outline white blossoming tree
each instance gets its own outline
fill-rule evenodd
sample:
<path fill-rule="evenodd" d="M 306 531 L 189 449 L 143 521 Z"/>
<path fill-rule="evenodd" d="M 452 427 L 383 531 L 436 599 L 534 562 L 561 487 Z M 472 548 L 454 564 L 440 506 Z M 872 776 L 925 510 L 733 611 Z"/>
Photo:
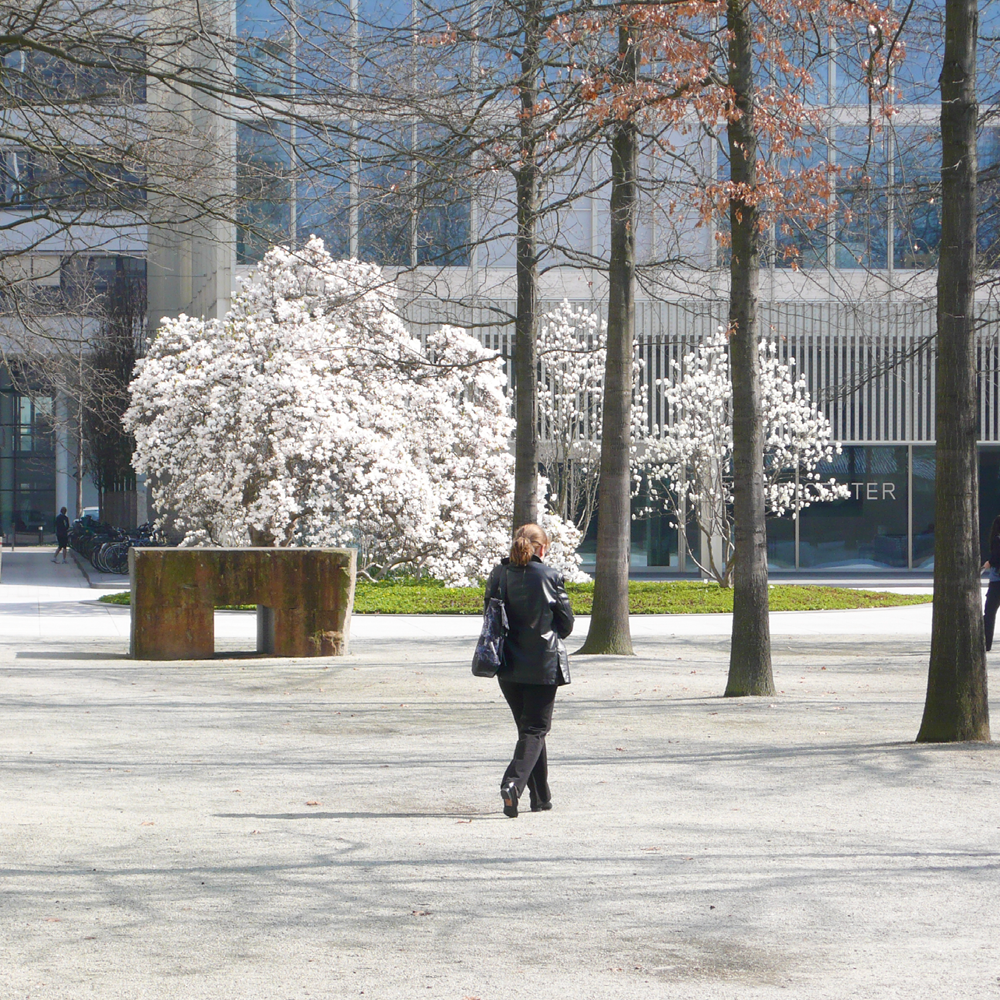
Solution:
<path fill-rule="evenodd" d="M 428 574 L 456 585 L 483 577 L 508 545 L 513 482 L 509 440 L 512 430 L 501 362 L 462 330 L 446 326 L 430 336 L 426 348 L 410 335 L 394 311 L 395 290 L 375 265 L 333 260 L 316 237 L 301 252 L 273 248 L 239 293 L 223 322 L 182 317 L 163 323 L 132 385 L 132 402 L 125 422 L 136 438 L 135 470 L 152 478 L 154 503 L 183 535 L 183 544 L 356 545 L 360 570 L 377 579 L 395 571 Z"/>
<path fill-rule="evenodd" d="M 691 521 L 707 542 L 705 559 L 696 552 L 688 553 L 702 571 L 726 588 L 730 585 L 735 560 L 732 501 L 732 392 L 726 335 L 722 329 L 683 358 L 683 364 L 673 363 L 674 379 L 659 382 L 672 422 L 660 428 L 646 441 L 645 458 L 651 508 L 666 508 L 679 526 Z M 850 488 L 831 479 L 823 480 L 816 468 L 841 452 L 841 445 L 833 440 L 830 422 L 813 406 L 804 377 L 793 379 L 790 365 L 781 362 L 772 343 L 760 341 L 761 389 L 765 435 L 764 463 L 767 512 L 771 517 L 798 511 L 814 503 L 848 497 Z M 721 562 L 712 543 L 713 539 L 722 541 Z"/>
<path fill-rule="evenodd" d="M 596 509 L 599 484 L 606 345 L 606 330 L 598 315 L 564 300 L 560 305 L 543 316 L 538 335 L 538 352 L 541 368 L 538 390 L 538 402 L 540 427 L 539 458 L 551 488 L 550 504 L 561 518 L 573 521 L 584 537 Z M 642 436 L 645 411 L 637 397 L 633 404 L 633 442 Z M 633 364 L 633 386 L 637 391 L 641 366 L 637 357 Z"/>

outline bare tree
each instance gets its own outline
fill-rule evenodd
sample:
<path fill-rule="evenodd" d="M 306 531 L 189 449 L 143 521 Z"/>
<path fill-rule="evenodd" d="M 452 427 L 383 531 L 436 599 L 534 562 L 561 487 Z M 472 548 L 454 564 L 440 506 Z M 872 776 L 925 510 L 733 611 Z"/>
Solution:
<path fill-rule="evenodd" d="M 731 238 L 729 327 L 733 402 L 733 483 L 736 563 L 734 571 L 734 610 L 727 695 L 769 695 L 774 693 L 770 648 L 763 431 L 761 406 L 757 311 L 759 288 L 761 223 L 758 195 L 758 147 L 757 96 L 754 69 L 752 4 L 746 0 L 727 0 L 726 23 L 730 36 L 728 56 L 730 85 L 733 96 L 733 111 L 727 124 L 730 172 L 734 191 L 729 208 Z"/>
<path fill-rule="evenodd" d="M 580 653 L 633 655 L 629 621 L 629 578 L 631 535 L 631 448 L 634 335 L 635 329 L 635 236 L 639 198 L 637 182 L 639 141 L 639 130 L 634 114 L 629 114 L 611 124 L 611 248 L 609 272 L 609 300 L 599 498 L 597 553 L 594 598 L 590 630 Z M 616 86 L 630 89 L 637 83 L 640 55 L 640 27 L 625 18 L 618 28 L 618 52 L 612 77 Z"/>
<path fill-rule="evenodd" d="M 976 77 L 977 4 L 972 0 L 946 0 L 945 49 L 941 78 L 942 186 L 941 242 L 938 269 L 938 354 L 937 358 L 934 606 L 928 685 L 923 718 L 917 739 L 920 743 L 990 739 L 985 648 L 980 589 L 975 318 L 977 182 L 976 132 L 978 115 Z"/>

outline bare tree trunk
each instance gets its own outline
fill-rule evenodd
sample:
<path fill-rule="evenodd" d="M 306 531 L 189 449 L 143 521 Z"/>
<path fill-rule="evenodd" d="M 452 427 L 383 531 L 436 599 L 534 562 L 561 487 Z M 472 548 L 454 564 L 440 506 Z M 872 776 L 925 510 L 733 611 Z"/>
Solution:
<path fill-rule="evenodd" d="M 760 259 L 760 215 L 754 199 L 734 196 L 729 204 L 732 237 L 730 307 L 730 365 L 733 393 L 733 450 L 735 565 L 733 572 L 734 609 L 727 696 L 768 695 L 775 693 L 771 665 L 763 455 L 763 441 L 757 313 Z M 730 79 L 740 116 L 727 124 L 731 180 L 749 194 L 757 189 L 755 114 L 755 83 L 753 65 L 753 27 L 748 0 L 728 0 Z"/>
<path fill-rule="evenodd" d="M 590 629 L 581 653 L 633 655 L 628 613 L 628 590 L 631 526 L 631 504 L 630 450 L 634 324 L 635 245 L 638 199 L 638 126 L 631 115 L 614 124 L 611 153 L 612 186 L 611 190 L 608 322 L 599 487 L 597 512 L 598 526 L 594 597 Z M 632 26 L 619 26 L 618 71 L 624 84 L 636 83 L 638 68 L 638 29 Z"/>
<path fill-rule="evenodd" d="M 976 258 L 977 154 L 976 45 L 978 21 L 976 0 L 947 0 L 944 61 L 941 79 L 942 179 L 942 228 L 938 277 L 938 338 L 936 408 L 935 554 L 933 620 L 927 696 L 917 742 L 989 740 L 986 660 L 980 586 L 978 496 L 977 411 L 974 302 Z"/>
<path fill-rule="evenodd" d="M 76 474 L 75 478 L 77 507 L 76 516 L 81 519 L 83 515 L 84 472 L 85 450 L 85 426 L 84 389 L 85 382 L 84 375 L 83 342 L 82 338 L 78 349 L 76 386 L 77 396 L 76 434 Z"/>
<path fill-rule="evenodd" d="M 537 427 L 537 223 L 539 173 L 537 161 L 538 134 L 535 120 L 540 58 L 542 0 L 529 0 L 524 10 L 522 69 L 519 79 L 519 93 L 521 104 L 521 138 L 520 165 L 516 173 L 517 219 L 516 254 L 516 273 L 517 291 L 514 352 L 515 395 L 515 471 L 513 528 L 537 521 L 538 432 Z"/>
<path fill-rule="evenodd" d="M 76 473 L 75 477 L 76 491 L 76 514 L 78 518 L 83 516 L 83 492 L 84 470 L 84 431 L 83 410 L 82 403 L 78 408 L 76 432 Z"/>

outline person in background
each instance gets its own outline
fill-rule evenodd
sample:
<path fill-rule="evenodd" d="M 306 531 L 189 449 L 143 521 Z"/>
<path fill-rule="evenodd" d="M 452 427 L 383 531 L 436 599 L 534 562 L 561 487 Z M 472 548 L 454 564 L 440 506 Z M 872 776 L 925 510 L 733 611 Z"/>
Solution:
<path fill-rule="evenodd" d="M 496 678 L 513 715 L 519 733 L 513 757 L 500 781 L 504 815 L 513 818 L 518 816 L 518 801 L 528 787 L 531 811 L 544 811 L 553 808 L 547 776 L 546 736 L 550 729 L 557 687 L 570 682 L 568 658 L 563 640 L 572 632 L 574 619 L 562 574 L 542 562 L 550 543 L 545 531 L 536 524 L 525 524 L 516 530 L 509 556 L 493 569 L 486 586 L 485 605 L 495 596 L 504 596 L 509 628 L 502 650 L 502 665 Z"/>
<path fill-rule="evenodd" d="M 62 507 L 55 520 L 55 527 L 57 539 L 57 549 L 53 561 L 57 562 L 61 551 L 63 555 L 63 563 L 67 561 L 70 522 L 67 513 L 67 507 Z"/>
<path fill-rule="evenodd" d="M 991 527 L 989 537 L 989 558 L 983 565 L 982 570 L 989 569 L 989 580 L 985 602 L 984 618 L 985 644 L 987 652 L 991 649 L 994 633 L 997 611 L 1000 606 L 1000 514 L 994 520 Z"/>

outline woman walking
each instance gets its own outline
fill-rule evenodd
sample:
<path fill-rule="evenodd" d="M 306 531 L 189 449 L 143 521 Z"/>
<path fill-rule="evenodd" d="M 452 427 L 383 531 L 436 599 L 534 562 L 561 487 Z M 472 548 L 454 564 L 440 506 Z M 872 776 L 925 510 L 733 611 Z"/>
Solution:
<path fill-rule="evenodd" d="M 525 524 L 516 530 L 510 553 L 492 572 L 486 585 L 485 604 L 496 595 L 504 599 L 510 628 L 503 644 L 502 666 L 496 677 L 514 718 L 519 733 L 513 756 L 500 784 L 504 815 L 512 818 L 518 816 L 518 802 L 527 786 L 532 812 L 553 808 L 548 784 L 545 738 L 549 731 L 557 687 L 570 682 L 568 659 L 563 639 L 571 633 L 574 620 L 562 574 L 542 561 L 549 547 L 549 538 L 537 524 Z"/>
<path fill-rule="evenodd" d="M 994 633 L 997 611 L 1000 606 L 1000 515 L 998 515 L 992 524 L 989 537 L 989 558 L 983 565 L 983 569 L 989 569 L 989 580 L 985 602 L 984 618 L 985 638 L 985 647 L 987 651 L 991 649 Z"/>

